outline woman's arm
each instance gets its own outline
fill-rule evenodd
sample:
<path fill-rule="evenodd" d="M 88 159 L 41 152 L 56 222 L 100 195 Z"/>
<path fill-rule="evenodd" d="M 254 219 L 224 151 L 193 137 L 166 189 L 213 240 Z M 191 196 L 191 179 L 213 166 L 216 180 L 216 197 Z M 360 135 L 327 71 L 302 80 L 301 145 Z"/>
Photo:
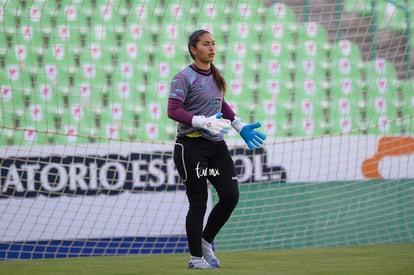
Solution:
<path fill-rule="evenodd" d="M 232 122 L 235 118 L 236 115 L 229 105 L 223 100 L 222 104 L 222 108 L 221 111 L 223 114 L 222 118 L 230 120 Z"/>
<path fill-rule="evenodd" d="M 177 99 L 172 98 L 168 98 L 168 108 L 167 112 L 169 118 L 181 123 L 191 126 L 192 122 L 193 114 L 190 113 L 183 108 L 183 102 Z"/>

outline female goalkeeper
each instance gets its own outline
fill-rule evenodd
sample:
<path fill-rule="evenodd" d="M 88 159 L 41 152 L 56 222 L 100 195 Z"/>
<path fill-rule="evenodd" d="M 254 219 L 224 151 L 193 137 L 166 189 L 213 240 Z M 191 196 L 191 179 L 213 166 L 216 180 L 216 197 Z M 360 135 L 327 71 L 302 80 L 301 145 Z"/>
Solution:
<path fill-rule="evenodd" d="M 220 72 L 213 64 L 216 49 L 215 42 L 212 34 L 205 30 L 198 30 L 190 35 L 188 43 L 189 52 L 194 61 L 194 63 L 182 70 L 172 79 L 168 103 L 168 117 L 178 122 L 177 137 L 174 149 L 174 161 L 179 174 L 184 182 L 189 203 L 189 207 L 186 219 L 186 231 L 189 249 L 191 255 L 188 267 L 192 269 L 214 269 L 220 266 L 218 259 L 214 255 L 211 243 L 228 219 L 238 203 L 239 195 L 238 183 L 234 165 L 223 137 L 231 127 L 238 131 L 250 149 L 258 148 L 262 145 L 266 136 L 254 129 L 260 127 L 260 123 L 246 124 L 236 115 L 225 101 L 226 83 Z M 207 180 L 213 185 L 217 192 L 219 199 L 218 203 L 214 206 L 203 230 L 203 222 L 206 211 L 208 193 Z"/>

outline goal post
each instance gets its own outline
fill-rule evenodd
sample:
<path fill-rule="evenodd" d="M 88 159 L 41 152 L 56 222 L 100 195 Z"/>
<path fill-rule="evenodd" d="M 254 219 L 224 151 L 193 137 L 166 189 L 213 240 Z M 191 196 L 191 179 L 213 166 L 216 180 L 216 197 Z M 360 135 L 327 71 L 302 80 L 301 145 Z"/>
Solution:
<path fill-rule="evenodd" d="M 258 249 L 281 249 L 414 242 L 414 82 L 412 77 L 414 5 L 408 1 L 337 0 L 272 1 L 246 0 L 237 1 L 205 0 L 77 0 L 71 1 L 21 0 L 0 0 L 0 260 L 138 254 L 175 253 L 188 252 L 185 230 L 185 218 L 188 206 L 184 187 L 175 168 L 172 155 L 177 125 L 166 115 L 170 81 L 173 76 L 192 62 L 187 49 L 187 38 L 192 31 L 203 28 L 212 32 L 217 45 L 215 63 L 225 77 L 228 89 L 224 99 L 246 122 L 260 121 L 267 138 L 262 148 L 250 151 L 235 131 L 230 131 L 225 138 L 236 167 L 240 185 L 240 201 L 234 213 L 215 240 L 215 247 L 222 252 Z M 208 212 L 218 199 L 214 188 L 209 187 Z"/>

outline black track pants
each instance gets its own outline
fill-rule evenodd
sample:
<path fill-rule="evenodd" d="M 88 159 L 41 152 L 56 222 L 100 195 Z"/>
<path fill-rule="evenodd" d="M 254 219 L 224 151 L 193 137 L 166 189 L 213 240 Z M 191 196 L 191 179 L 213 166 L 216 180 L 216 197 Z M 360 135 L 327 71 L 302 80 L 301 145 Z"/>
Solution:
<path fill-rule="evenodd" d="M 186 219 L 186 230 L 189 248 L 191 256 L 202 256 L 201 241 L 202 237 L 207 241 L 212 242 L 219 231 L 229 218 L 236 206 L 239 198 L 239 189 L 233 161 L 229 154 L 227 146 L 224 141 L 209 141 L 203 138 L 195 138 L 183 137 L 177 138 L 174 150 L 174 161 L 179 174 L 185 184 L 187 197 L 189 202 L 189 208 Z M 203 231 L 203 222 L 206 211 L 208 194 L 207 180 L 213 185 L 217 192 L 219 199 L 218 203 L 214 206 L 209 216 Z"/>

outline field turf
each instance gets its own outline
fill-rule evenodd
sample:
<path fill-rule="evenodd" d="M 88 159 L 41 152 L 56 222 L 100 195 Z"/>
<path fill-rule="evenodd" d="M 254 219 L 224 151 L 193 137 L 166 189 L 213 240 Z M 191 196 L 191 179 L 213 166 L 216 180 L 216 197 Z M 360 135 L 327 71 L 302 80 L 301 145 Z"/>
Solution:
<path fill-rule="evenodd" d="M 222 265 L 219 269 L 204 271 L 187 269 L 188 254 L 141 255 L 104 257 L 91 257 L 60 259 L 32 260 L 13 260 L 0 262 L 0 273 L 5 275 L 24 274 L 82 275 L 109 274 L 195 274 L 203 273 L 220 274 L 250 274 L 254 275 L 263 274 L 354 274 L 368 275 L 389 274 L 395 275 L 404 274 L 414 274 L 414 243 L 409 244 L 396 244 L 335 248 L 322 248 L 291 250 L 271 250 L 228 252 L 217 252 L 216 256 L 220 259 Z"/>

